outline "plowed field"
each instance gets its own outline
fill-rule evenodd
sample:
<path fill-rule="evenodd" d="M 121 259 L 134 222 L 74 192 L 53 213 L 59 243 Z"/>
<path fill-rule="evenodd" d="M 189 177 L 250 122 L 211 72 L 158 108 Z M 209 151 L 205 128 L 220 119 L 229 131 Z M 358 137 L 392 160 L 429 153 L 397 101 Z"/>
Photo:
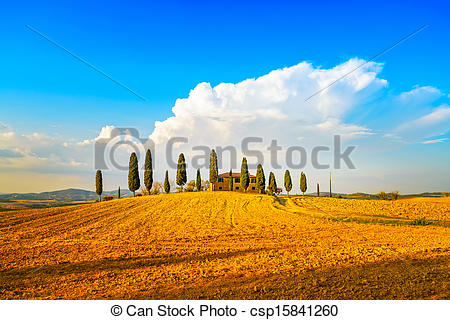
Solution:
<path fill-rule="evenodd" d="M 0 212 L 0 298 L 5 299 L 420 299 L 450 299 L 450 241 L 450 198 L 442 198 L 437 201 L 418 199 L 391 201 L 348 200 L 307 197 L 275 198 L 267 196 L 222 192 L 200 192 L 130 198 L 99 203 L 65 207 Z M 410 224 L 417 217 L 425 217 L 431 224 L 423 226 Z"/>

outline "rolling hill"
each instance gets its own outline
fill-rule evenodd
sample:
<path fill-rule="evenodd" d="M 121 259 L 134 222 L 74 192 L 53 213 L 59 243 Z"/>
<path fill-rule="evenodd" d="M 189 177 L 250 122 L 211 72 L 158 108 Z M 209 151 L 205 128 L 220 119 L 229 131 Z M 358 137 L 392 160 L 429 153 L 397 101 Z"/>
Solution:
<path fill-rule="evenodd" d="M 395 201 L 331 199 L 308 197 L 275 197 L 227 192 L 196 192 L 131 198 L 65 207 L 0 212 L 0 299 L 369 299 L 449 299 L 449 236 L 450 203 L 447 198 L 433 202 L 426 198 Z M 416 227 L 412 222 L 423 215 L 431 224 Z"/>
<path fill-rule="evenodd" d="M 67 189 L 63 190 L 60 190 L 48 192 L 34 193 L 20 193 L 0 194 L 0 202 L 19 200 L 50 200 L 67 202 L 74 201 L 89 201 L 97 199 L 98 195 L 94 192 L 80 189 Z M 103 192 L 102 196 L 117 196 L 117 190 L 112 191 L 107 191 Z M 130 195 L 130 191 L 126 190 L 121 191 L 123 196 Z"/>

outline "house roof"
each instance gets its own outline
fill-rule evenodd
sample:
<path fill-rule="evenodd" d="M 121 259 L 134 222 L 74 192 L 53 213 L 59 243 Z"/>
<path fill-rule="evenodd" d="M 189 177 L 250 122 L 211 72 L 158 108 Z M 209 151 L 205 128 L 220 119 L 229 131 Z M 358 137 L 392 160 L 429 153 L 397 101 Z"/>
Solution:
<path fill-rule="evenodd" d="M 217 177 L 224 178 L 228 178 L 229 176 L 229 172 L 225 172 L 227 173 L 222 173 L 217 175 Z M 232 175 L 233 178 L 240 178 L 240 172 L 236 173 L 233 172 Z M 249 174 L 249 177 L 252 178 L 256 178 L 256 176 Z"/>

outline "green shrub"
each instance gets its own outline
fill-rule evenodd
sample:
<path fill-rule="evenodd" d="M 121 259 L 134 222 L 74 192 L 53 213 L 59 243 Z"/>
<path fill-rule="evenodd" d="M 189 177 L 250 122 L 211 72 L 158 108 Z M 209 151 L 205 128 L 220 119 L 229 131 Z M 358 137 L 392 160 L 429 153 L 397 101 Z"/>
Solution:
<path fill-rule="evenodd" d="M 161 193 L 163 189 L 162 184 L 158 182 L 154 182 L 152 188 L 150 192 L 151 195 L 157 195 L 161 194 Z"/>
<path fill-rule="evenodd" d="M 399 196 L 399 192 L 397 191 L 393 191 L 390 193 L 391 195 L 392 200 L 398 200 Z"/>
<path fill-rule="evenodd" d="M 380 200 L 387 200 L 387 196 L 386 192 L 382 191 L 381 191 L 376 195 L 378 196 Z"/>
<path fill-rule="evenodd" d="M 195 188 L 196 182 L 193 180 L 189 181 L 186 185 L 185 190 L 187 192 L 193 192 Z"/>
<path fill-rule="evenodd" d="M 114 196 L 104 196 L 103 199 L 103 201 L 109 201 L 114 199 Z"/>
<path fill-rule="evenodd" d="M 412 222 L 411 220 L 411 225 L 422 226 L 430 225 L 431 223 L 431 221 L 428 221 L 425 217 L 421 217 L 416 219 L 415 218 Z"/>

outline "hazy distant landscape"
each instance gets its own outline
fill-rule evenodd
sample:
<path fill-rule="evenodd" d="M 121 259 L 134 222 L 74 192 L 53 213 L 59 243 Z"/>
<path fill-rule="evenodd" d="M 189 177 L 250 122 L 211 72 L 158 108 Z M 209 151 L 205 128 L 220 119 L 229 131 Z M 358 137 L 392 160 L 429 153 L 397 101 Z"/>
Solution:
<path fill-rule="evenodd" d="M 5 210 L 10 210 L 30 208 L 42 208 L 69 205 L 92 202 L 98 199 L 98 195 L 94 192 L 80 189 L 67 189 L 65 190 L 61 190 L 49 192 L 33 193 L 20 193 L 0 194 L 0 211 Z M 112 196 L 117 197 L 117 191 L 105 191 L 102 193 L 106 196 Z M 131 193 L 127 190 L 120 191 L 124 197 L 129 196 Z"/>

